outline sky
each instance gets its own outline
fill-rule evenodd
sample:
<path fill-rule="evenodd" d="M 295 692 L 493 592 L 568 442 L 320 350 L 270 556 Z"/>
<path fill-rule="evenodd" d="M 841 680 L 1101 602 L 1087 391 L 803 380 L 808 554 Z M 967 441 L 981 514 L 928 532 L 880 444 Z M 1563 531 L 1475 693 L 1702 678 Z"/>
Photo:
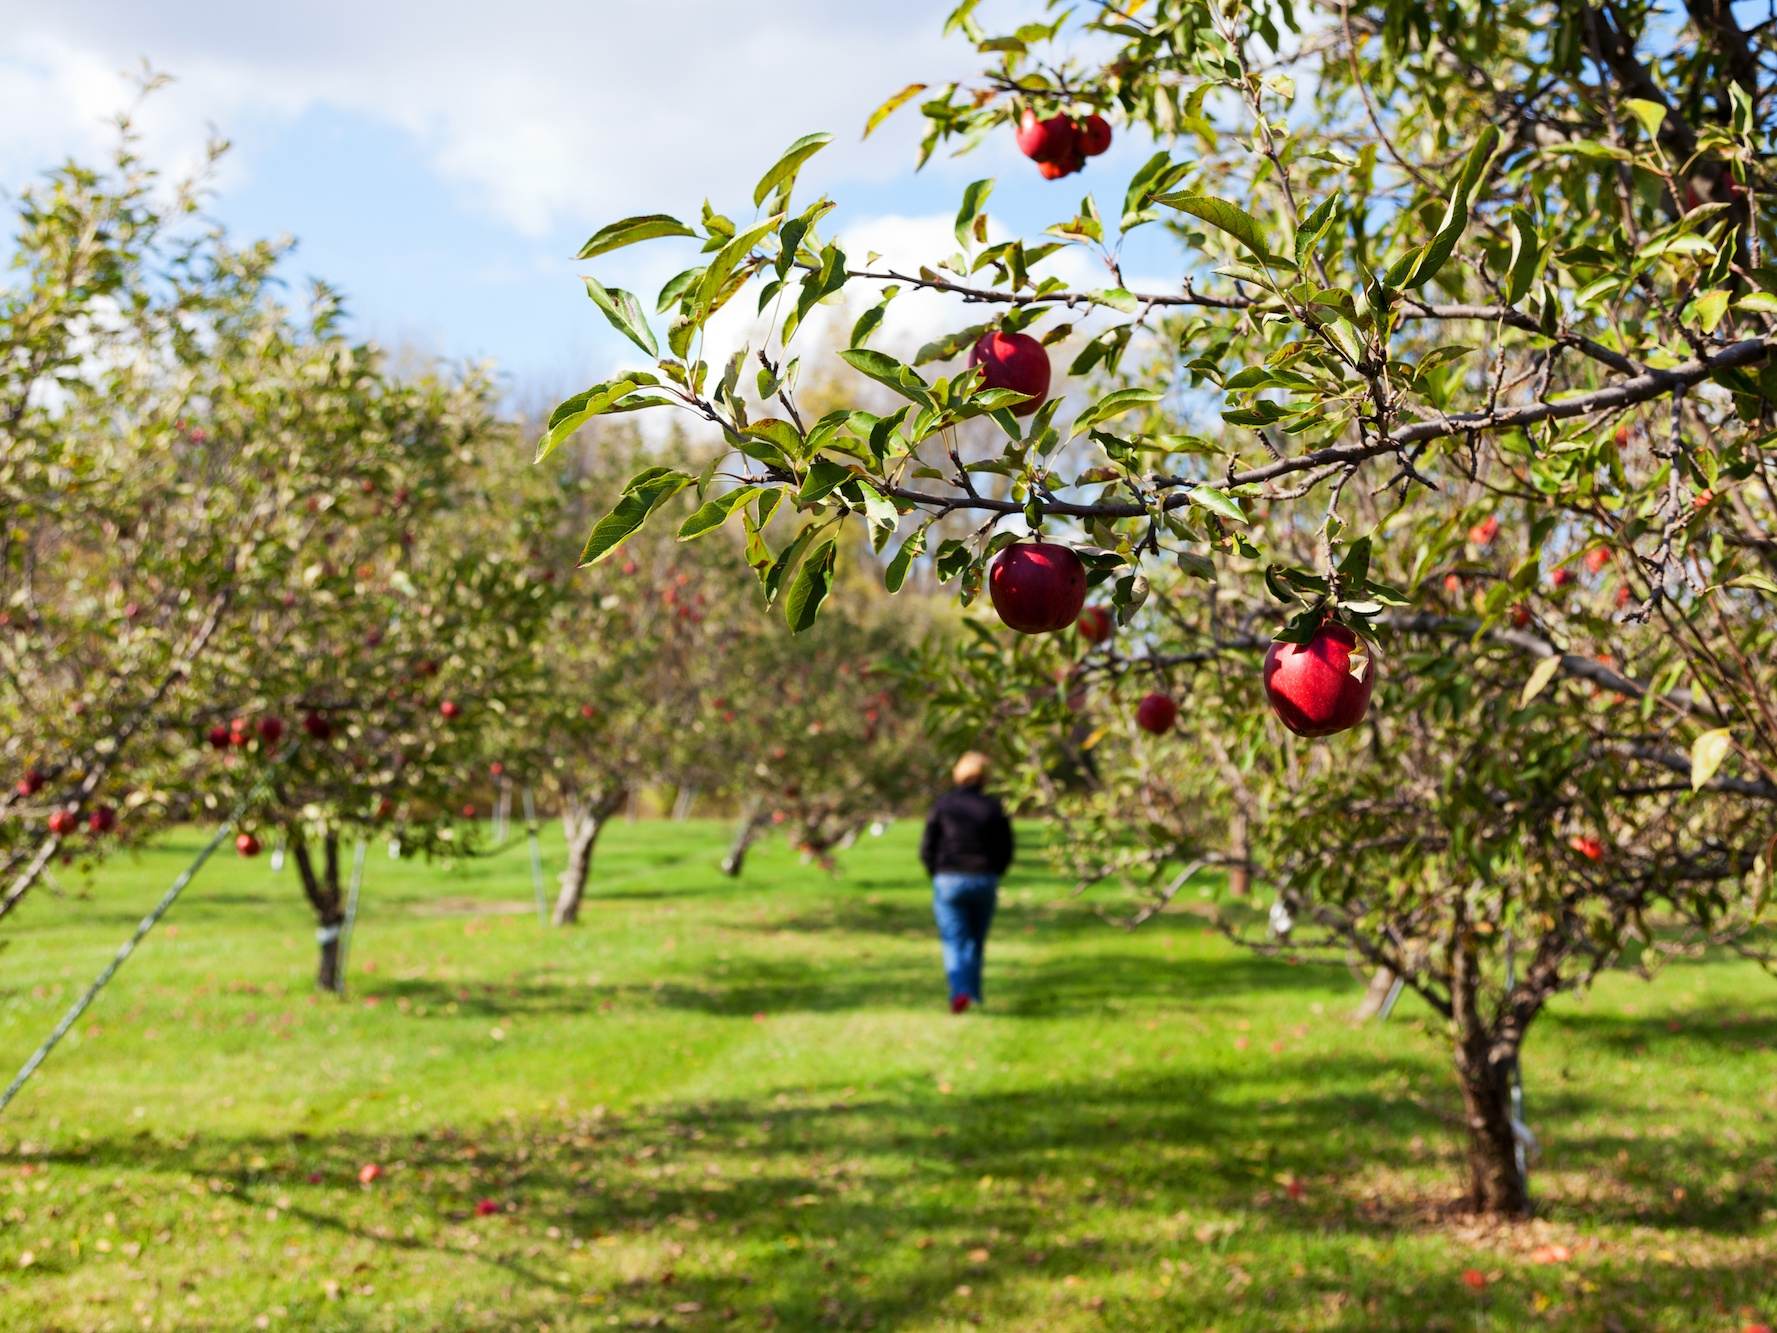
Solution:
<path fill-rule="evenodd" d="M 1072 214 L 1085 186 L 1113 216 L 1129 177 L 1152 148 L 1125 137 L 1083 175 L 1052 186 L 1016 153 L 1009 130 L 961 160 L 941 158 L 915 173 L 918 112 L 910 105 L 861 142 L 864 119 L 889 94 L 915 79 L 937 85 L 980 68 L 968 43 L 939 33 L 952 0 L 752 0 L 747 5 L 706 0 L 508 0 L 496 5 L 449 0 L 288 0 L 282 6 L 167 0 L 0 0 L 7 42 L 0 54 L 0 182 L 10 192 L 67 156 L 101 157 L 144 62 L 175 80 L 138 112 L 148 157 L 173 170 L 191 166 L 214 131 L 233 141 L 209 211 L 238 238 L 291 235 L 299 242 L 287 276 L 323 278 L 344 291 L 359 334 L 457 359 L 493 360 L 516 400 L 563 397 L 634 359 L 585 297 L 579 273 L 636 291 L 649 311 L 661 281 L 690 263 L 689 252 L 657 245 L 578 263 L 573 254 L 600 225 L 630 214 L 660 211 L 694 219 L 705 197 L 735 217 L 750 216 L 752 184 L 790 142 L 814 129 L 836 138 L 804 171 L 798 199 L 824 190 L 841 205 L 830 221 L 854 256 L 871 247 L 918 264 L 954 251 L 951 225 L 963 186 L 984 175 L 997 178 L 989 209 L 997 234 L 1031 233 Z M 964 313 L 937 303 L 910 303 L 894 341 L 914 341 Z M 987 0 L 984 20 L 1033 11 L 1034 0 Z M 1056 271 L 1091 283 L 1096 266 L 1071 256 Z"/>

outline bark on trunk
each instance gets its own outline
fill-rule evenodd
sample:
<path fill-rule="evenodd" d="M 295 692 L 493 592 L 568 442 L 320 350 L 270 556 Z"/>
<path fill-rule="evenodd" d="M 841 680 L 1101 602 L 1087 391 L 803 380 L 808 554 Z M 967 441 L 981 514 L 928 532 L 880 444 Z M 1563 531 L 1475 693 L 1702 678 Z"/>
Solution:
<path fill-rule="evenodd" d="M 1527 1183 L 1517 1161 L 1517 1145 L 1511 1124 L 1511 1088 L 1509 1067 L 1482 1058 L 1480 1065 L 1459 1053 L 1458 1062 L 1468 1134 L 1467 1159 L 1469 1178 L 1469 1202 L 1477 1212 L 1504 1217 L 1522 1217 L 1530 1211 Z"/>
<path fill-rule="evenodd" d="M 287 845 L 298 870 L 304 894 L 315 913 L 319 954 L 316 981 L 318 989 L 337 994 L 343 991 L 340 932 L 344 917 L 343 902 L 339 881 L 339 842 L 337 834 L 330 831 L 324 835 L 322 845 L 322 864 L 317 867 L 300 826 L 291 826 L 287 831 Z"/>
<path fill-rule="evenodd" d="M 563 802 L 563 821 L 569 859 L 559 879 L 560 886 L 553 913 L 553 923 L 558 926 L 576 924 L 589 877 L 595 846 L 603 827 L 622 802 L 622 795 L 586 801 L 570 797 Z"/>
<path fill-rule="evenodd" d="M 1530 1211 L 1528 1183 L 1518 1161 L 1517 1146 L 1511 1123 L 1511 1075 L 1516 1066 L 1522 1027 L 1500 1032 L 1483 1018 L 1479 1005 L 1480 973 L 1474 940 L 1459 914 L 1451 944 L 1451 994 L 1455 1039 L 1455 1065 L 1464 1101 L 1470 1205 L 1477 1213 L 1506 1218 L 1523 1217 Z"/>
<path fill-rule="evenodd" d="M 1386 967 L 1375 969 L 1365 995 L 1352 1016 L 1354 1022 L 1361 1023 L 1377 1017 L 1381 1012 L 1396 981 L 1396 974 Z"/>
<path fill-rule="evenodd" d="M 733 838 L 720 866 L 722 873 L 730 877 L 737 877 L 741 874 L 748 851 L 767 821 L 762 802 L 754 801 L 746 807 L 738 824 Z"/>
<path fill-rule="evenodd" d="M 1248 822 L 1244 811 L 1237 809 L 1232 816 L 1229 832 L 1229 849 L 1232 859 L 1227 869 L 1227 883 L 1231 897 L 1245 898 L 1250 891 L 1251 868 L 1249 857 Z"/>

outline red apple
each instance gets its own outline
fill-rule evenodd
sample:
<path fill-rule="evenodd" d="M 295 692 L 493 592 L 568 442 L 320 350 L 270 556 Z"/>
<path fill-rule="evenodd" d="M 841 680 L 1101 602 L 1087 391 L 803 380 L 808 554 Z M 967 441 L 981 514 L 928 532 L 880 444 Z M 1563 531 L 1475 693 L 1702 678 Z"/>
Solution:
<path fill-rule="evenodd" d="M 1632 597 L 1632 591 L 1629 585 L 1625 583 L 1618 586 L 1615 597 L 1616 605 L 1620 608 L 1628 605 Z"/>
<path fill-rule="evenodd" d="M 465 804 L 461 809 L 462 817 L 466 819 L 473 819 L 476 815 L 476 807 L 472 804 Z"/>
<path fill-rule="evenodd" d="M 32 768 L 26 771 L 15 786 L 20 797 L 31 797 L 41 790 L 47 781 L 46 776 L 40 769 Z"/>
<path fill-rule="evenodd" d="M 251 741 L 252 729 L 247 719 L 237 717 L 231 721 L 229 729 L 229 743 L 236 747 L 244 747 Z"/>
<path fill-rule="evenodd" d="M 1176 703 L 1167 695 L 1159 693 L 1148 693 L 1139 703 L 1135 715 L 1138 726 L 1145 731 L 1155 735 L 1163 735 L 1171 730 L 1177 718 L 1178 710 Z"/>
<path fill-rule="evenodd" d="M 1080 137 L 1077 128 L 1069 118 L 1061 114 L 1039 119 L 1033 109 L 1026 108 L 1015 136 L 1019 149 L 1028 158 L 1041 164 L 1061 162 L 1075 155 Z"/>
<path fill-rule="evenodd" d="M 453 700 L 447 699 L 440 703 L 438 712 L 446 720 L 452 720 L 458 717 L 461 710 Z"/>
<path fill-rule="evenodd" d="M 1329 620 L 1307 644 L 1273 643 L 1265 655 L 1262 680 L 1270 705 L 1284 725 L 1299 736 L 1320 737 L 1351 729 L 1364 719 L 1371 698 L 1376 671 L 1368 643 L 1344 625 Z"/>
<path fill-rule="evenodd" d="M 999 554 L 991 568 L 988 581 L 991 600 L 1003 623 L 1022 633 L 1033 634 L 1060 630 L 1075 622 L 1083 607 L 1086 590 L 1086 571 L 1078 556 L 1067 546 L 1039 541 L 1009 545 Z"/>
<path fill-rule="evenodd" d="M 323 741 L 330 739 L 333 733 L 332 724 L 327 717 L 317 711 L 309 711 L 303 718 L 302 725 L 305 732 L 313 739 Z"/>
<path fill-rule="evenodd" d="M 231 741 L 231 735 L 228 727 L 219 723 L 207 731 L 207 741 L 214 749 L 223 750 L 229 748 Z"/>
<path fill-rule="evenodd" d="M 51 833 L 57 837 L 67 837 L 75 831 L 78 821 L 75 813 L 72 809 L 63 808 L 55 811 L 49 816 L 48 825 Z"/>
<path fill-rule="evenodd" d="M 1551 575 L 1551 583 L 1554 588 L 1559 589 L 1564 587 L 1573 582 L 1576 576 L 1572 571 L 1563 567 L 1555 569 Z"/>
<path fill-rule="evenodd" d="M 1510 619 L 1513 627 L 1521 629 L 1530 625 L 1532 621 L 1532 616 L 1528 607 L 1521 603 L 1517 603 L 1511 608 Z"/>
<path fill-rule="evenodd" d="M 115 812 L 111 807 L 102 805 L 95 808 L 90 814 L 87 821 L 89 833 L 96 836 L 109 832 L 115 828 L 117 820 Z"/>
<path fill-rule="evenodd" d="M 1078 124 L 1078 141 L 1081 152 L 1088 157 L 1098 156 L 1108 150 L 1112 141 L 1112 128 L 1106 119 L 1095 113 L 1087 116 Z"/>
<path fill-rule="evenodd" d="M 598 715 L 598 711 L 595 706 L 588 704 L 583 704 L 580 709 L 581 716 L 585 719 L 589 720 L 594 718 Z"/>
<path fill-rule="evenodd" d="M 281 738 L 284 733 L 284 724 L 281 718 L 274 715 L 270 715 L 260 719 L 257 728 L 261 740 L 268 746 L 276 744 Z"/>
<path fill-rule="evenodd" d="M 492 776 L 497 777 L 502 776 L 505 770 L 502 762 L 495 761 L 489 764 L 489 771 Z"/>
<path fill-rule="evenodd" d="M 1604 858 L 1605 848 L 1601 841 L 1595 837 L 1588 835 L 1576 835 L 1569 839 L 1569 848 L 1591 861 L 1596 862 Z"/>
<path fill-rule="evenodd" d="M 393 803 L 386 797 L 381 797 L 375 808 L 375 817 L 380 820 L 388 818 L 393 813 Z"/>
<path fill-rule="evenodd" d="M 475 1207 L 475 1215 L 483 1217 L 495 1214 L 499 1211 L 499 1204 L 493 1200 L 484 1198 L 478 1201 Z"/>
<path fill-rule="evenodd" d="M 358 1181 L 364 1185 L 371 1185 L 383 1175 L 383 1169 L 375 1163 L 369 1163 L 362 1166 L 358 1173 Z"/>
<path fill-rule="evenodd" d="M 1108 640 L 1114 632 L 1114 621 L 1109 611 L 1103 607 L 1091 606 L 1084 609 L 1076 622 L 1076 627 L 1082 638 L 1092 644 L 1100 644 Z"/>
<path fill-rule="evenodd" d="M 1500 526 L 1498 519 L 1494 516 L 1490 515 L 1470 528 L 1468 536 L 1472 544 L 1483 547 L 1490 546 L 1496 537 Z"/>
<path fill-rule="evenodd" d="M 1614 434 L 1614 442 L 1618 448 L 1623 448 L 1629 445 L 1631 438 L 1631 429 L 1627 423 L 1617 425 Z"/>
<path fill-rule="evenodd" d="M 242 832 L 236 837 L 235 844 L 238 854 L 247 858 L 257 857 L 262 847 L 258 839 L 251 832 Z"/>
<path fill-rule="evenodd" d="M 1047 396 L 1051 378 L 1049 357 L 1041 343 L 1027 334 L 990 331 L 977 340 L 969 355 L 968 363 L 971 368 L 979 366 L 984 370 L 984 387 L 991 389 L 1008 389 L 1030 395 L 1029 399 L 1010 408 L 1015 417 L 1035 414 Z"/>
<path fill-rule="evenodd" d="M 1610 554 L 1608 548 L 1598 547 L 1588 551 L 1584 559 L 1587 570 L 1592 573 L 1598 573 L 1610 562 Z"/>
<path fill-rule="evenodd" d="M 1705 489 L 1698 492 L 1693 499 L 1693 508 L 1699 511 L 1707 507 L 1714 499 L 1713 490 Z"/>

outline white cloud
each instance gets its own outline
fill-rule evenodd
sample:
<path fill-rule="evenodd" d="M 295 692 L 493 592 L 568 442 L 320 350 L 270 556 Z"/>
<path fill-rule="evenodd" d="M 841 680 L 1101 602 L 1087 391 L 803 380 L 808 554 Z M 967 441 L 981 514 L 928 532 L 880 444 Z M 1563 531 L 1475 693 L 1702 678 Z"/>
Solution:
<path fill-rule="evenodd" d="M 324 107 L 369 117 L 414 136 L 434 170 L 482 208 L 529 236 L 654 208 L 694 210 L 704 195 L 739 197 L 781 148 L 809 129 L 831 129 L 836 143 L 808 169 L 817 181 L 889 179 L 906 168 L 917 115 L 909 108 L 865 144 L 857 140 L 864 118 L 879 100 L 905 80 L 966 75 L 975 65 L 967 45 L 938 35 L 945 3 L 834 4 L 829 0 L 777 0 L 766 7 L 698 0 L 633 4 L 596 0 L 513 0 L 491 7 L 462 0 L 320 0 L 269 6 L 222 5 L 191 0 L 0 0 L 9 51 L 0 60 L 0 109 L 10 128 L 0 159 L 11 180 L 70 149 L 103 144 L 106 118 L 130 97 L 125 72 L 146 59 L 179 81 L 150 104 L 142 124 L 152 147 L 181 159 L 194 158 L 211 124 L 229 128 Z"/>

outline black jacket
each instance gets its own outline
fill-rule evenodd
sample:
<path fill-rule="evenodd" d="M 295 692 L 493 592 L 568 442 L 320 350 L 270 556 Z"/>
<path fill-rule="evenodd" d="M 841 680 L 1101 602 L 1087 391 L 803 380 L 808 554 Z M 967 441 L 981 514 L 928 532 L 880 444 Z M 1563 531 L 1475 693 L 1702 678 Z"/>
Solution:
<path fill-rule="evenodd" d="M 919 856 L 929 875 L 943 872 L 1003 875 L 1013 860 L 1014 842 L 1011 824 L 1000 801 L 975 787 L 955 787 L 935 801 L 925 827 Z"/>

